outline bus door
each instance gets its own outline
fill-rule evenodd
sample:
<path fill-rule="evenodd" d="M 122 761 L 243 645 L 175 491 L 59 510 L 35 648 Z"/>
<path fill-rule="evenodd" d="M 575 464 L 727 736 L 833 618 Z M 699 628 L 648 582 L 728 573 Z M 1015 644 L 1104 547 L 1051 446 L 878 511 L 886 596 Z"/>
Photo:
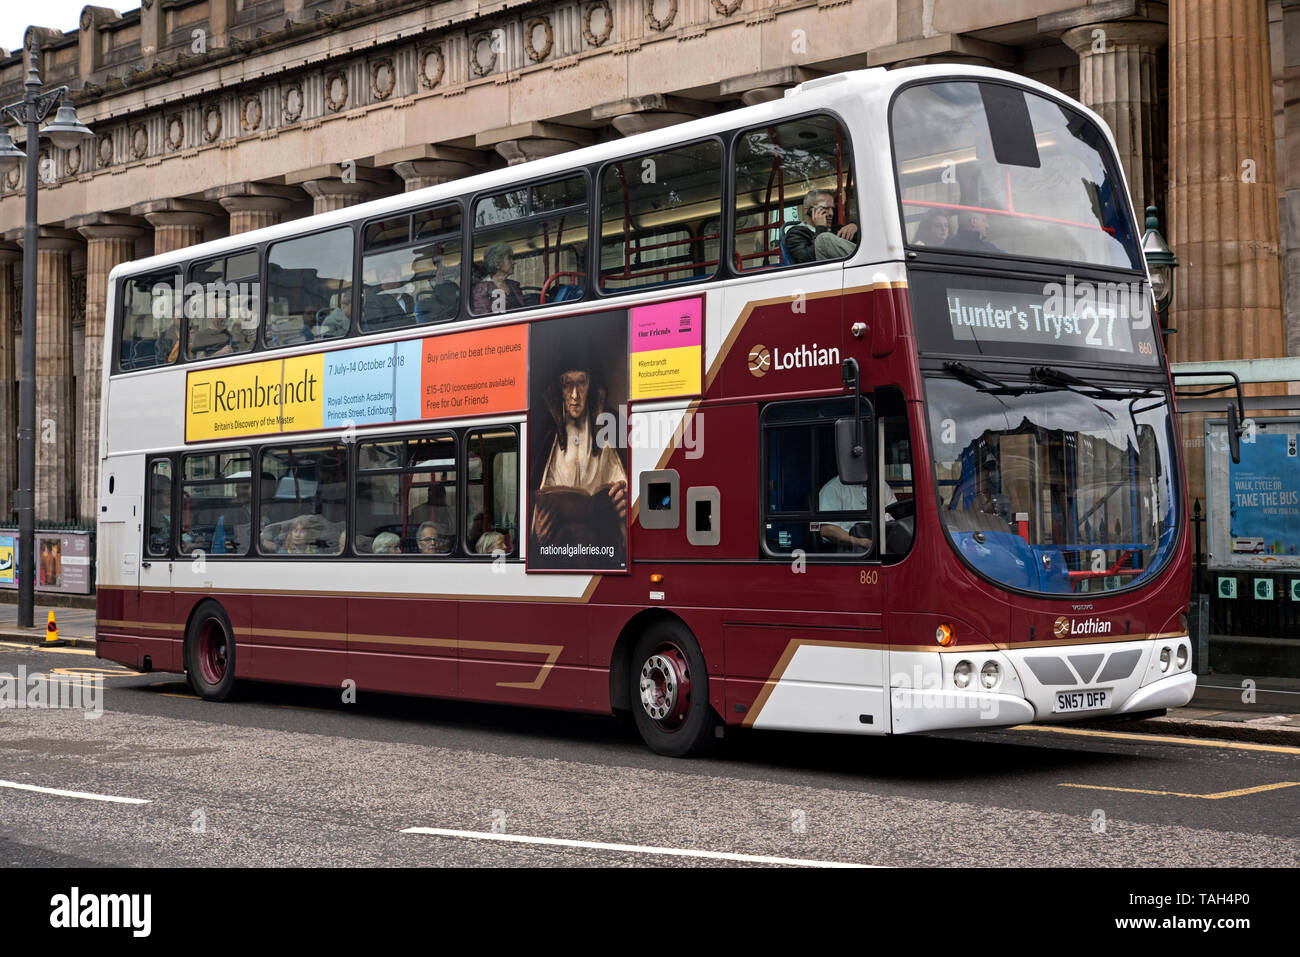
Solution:
<path fill-rule="evenodd" d="M 141 633 L 151 637 L 141 639 L 141 655 L 149 655 L 153 668 L 160 670 L 183 670 L 181 626 L 172 620 L 172 596 L 174 565 L 171 555 L 174 497 L 174 463 L 171 457 L 159 456 L 146 461 L 144 496 L 134 534 L 140 548 L 136 594 Z"/>

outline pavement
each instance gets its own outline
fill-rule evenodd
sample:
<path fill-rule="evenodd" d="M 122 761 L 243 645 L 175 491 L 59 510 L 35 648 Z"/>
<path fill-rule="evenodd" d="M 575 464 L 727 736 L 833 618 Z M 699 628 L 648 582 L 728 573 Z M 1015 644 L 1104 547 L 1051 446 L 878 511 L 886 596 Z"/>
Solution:
<path fill-rule="evenodd" d="M 1187 706 L 1170 710 L 1165 716 L 1136 720 L 1080 722 L 1073 726 L 1156 736 L 1213 738 L 1271 745 L 1283 744 L 1300 747 L 1300 680 L 1212 674 L 1200 676 L 1196 695 Z M 94 648 L 94 609 L 36 606 L 34 610 L 35 627 L 29 630 L 17 627 L 17 605 L 0 604 L 0 640 L 40 644 L 44 642 L 49 611 L 55 611 L 59 638 L 75 646 Z"/>

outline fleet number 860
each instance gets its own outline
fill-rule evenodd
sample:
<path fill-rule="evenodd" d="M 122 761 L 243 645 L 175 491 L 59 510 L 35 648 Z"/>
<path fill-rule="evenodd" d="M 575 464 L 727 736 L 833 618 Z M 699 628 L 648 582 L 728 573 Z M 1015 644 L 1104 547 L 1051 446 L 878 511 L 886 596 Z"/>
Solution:
<path fill-rule="evenodd" d="M 860 571 L 860 584 L 866 584 L 873 585 L 878 584 L 879 576 L 878 570 L 871 569 L 871 570 L 864 569 Z"/>

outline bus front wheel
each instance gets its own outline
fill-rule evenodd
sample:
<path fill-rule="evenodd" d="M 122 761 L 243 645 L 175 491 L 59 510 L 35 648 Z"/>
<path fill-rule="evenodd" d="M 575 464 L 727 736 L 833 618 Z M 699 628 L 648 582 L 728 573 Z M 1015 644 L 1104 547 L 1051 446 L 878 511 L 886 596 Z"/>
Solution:
<path fill-rule="evenodd" d="M 235 684 L 235 644 L 229 620 L 223 608 L 216 601 L 205 601 L 200 605 L 192 619 L 184 642 L 184 662 L 189 684 L 205 700 L 222 701 L 230 697 Z"/>
<path fill-rule="evenodd" d="M 630 700 L 637 728 L 646 744 L 656 753 L 676 757 L 700 754 L 713 745 L 715 720 L 709 700 L 707 671 L 702 653 L 690 632 L 681 623 L 669 622 L 652 628 L 640 637 L 635 647 L 630 674 Z"/>

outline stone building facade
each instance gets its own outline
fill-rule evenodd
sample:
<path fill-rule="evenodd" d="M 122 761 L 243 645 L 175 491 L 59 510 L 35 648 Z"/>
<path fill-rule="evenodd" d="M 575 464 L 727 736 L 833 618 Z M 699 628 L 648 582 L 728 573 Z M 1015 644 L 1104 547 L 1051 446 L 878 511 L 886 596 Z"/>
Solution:
<path fill-rule="evenodd" d="M 1300 352 L 1300 0 L 871 0 L 142 0 L 135 10 L 85 6 L 77 25 L 31 26 L 24 43 L 37 49 L 44 82 L 67 85 L 94 138 L 70 152 L 42 144 L 37 315 L 21 316 L 23 171 L 0 176 L 0 525 L 10 520 L 17 477 L 17 333 L 35 322 L 38 402 L 37 522 L 93 520 L 97 492 L 96 453 L 107 273 L 119 262 L 167 250 L 764 100 L 808 77 L 849 69 L 944 62 L 997 66 L 1027 75 L 1081 100 L 1103 116 L 1115 132 L 1136 205 L 1160 206 L 1167 236 L 1182 262 L 1170 350 L 1175 360 L 1271 357 Z M 0 51 L 0 103 L 18 100 L 26 72 L 23 51 Z"/>

